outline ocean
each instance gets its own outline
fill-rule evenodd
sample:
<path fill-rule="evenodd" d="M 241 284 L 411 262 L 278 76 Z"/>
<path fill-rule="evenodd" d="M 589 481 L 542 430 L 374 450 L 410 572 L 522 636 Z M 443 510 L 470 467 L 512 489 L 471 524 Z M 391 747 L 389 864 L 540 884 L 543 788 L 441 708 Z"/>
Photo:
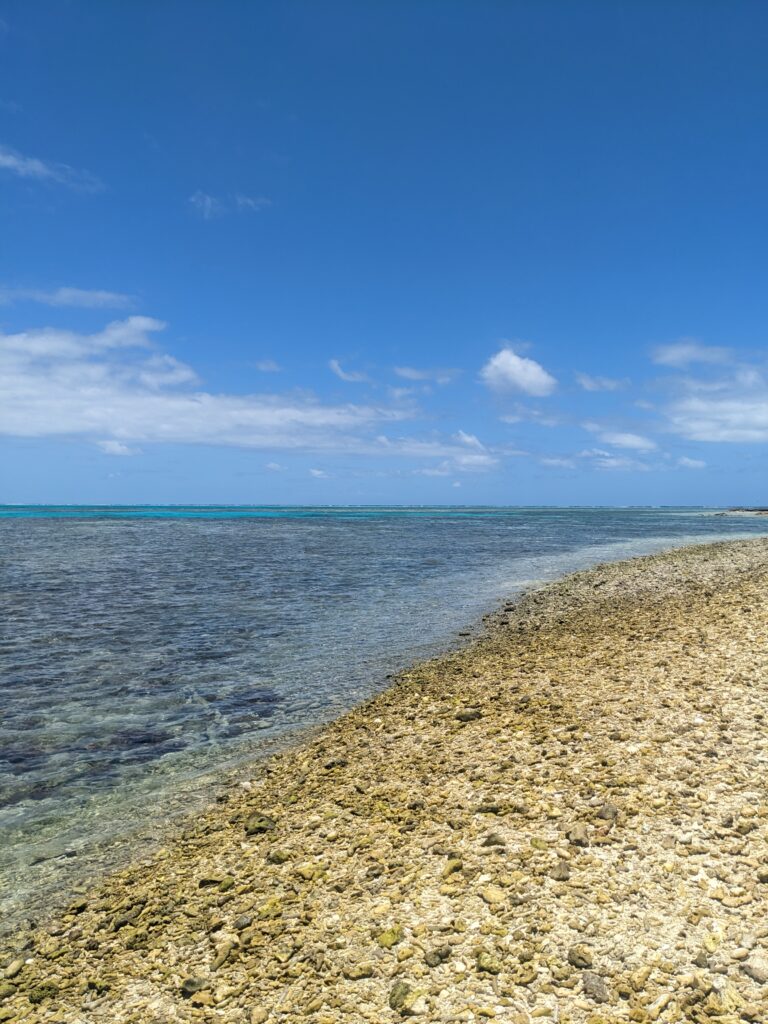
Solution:
<path fill-rule="evenodd" d="M 538 583 L 593 564 L 688 544 L 768 534 L 768 518 L 729 517 L 704 509 L 507 508 L 43 507 L 0 507 L 0 664 L 2 684 L 2 742 L 0 746 L 0 901 L 4 928 L 42 913 L 89 877 L 149 851 L 177 816 L 192 812 L 214 796 L 230 773 L 247 773 L 247 764 L 383 689 L 391 672 L 456 644 L 496 603 Z"/>

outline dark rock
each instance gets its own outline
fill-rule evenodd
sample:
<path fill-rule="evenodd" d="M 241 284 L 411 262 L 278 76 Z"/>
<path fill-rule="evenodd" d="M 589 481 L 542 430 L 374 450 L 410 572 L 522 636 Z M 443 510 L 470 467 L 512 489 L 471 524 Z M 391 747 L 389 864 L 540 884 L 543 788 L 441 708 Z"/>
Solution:
<path fill-rule="evenodd" d="M 506 846 L 504 838 L 497 833 L 490 833 L 485 839 L 482 844 L 483 847 L 502 847 Z"/>
<path fill-rule="evenodd" d="M 557 881 L 567 881 L 571 875 L 571 869 L 569 863 L 564 860 L 559 860 L 550 873 L 552 878 Z"/>
<path fill-rule="evenodd" d="M 253 813 L 246 821 L 244 826 L 246 835 L 253 835 L 262 834 L 272 830 L 276 827 L 276 821 L 267 815 L 259 813 Z"/>
<path fill-rule="evenodd" d="M 482 718 L 482 713 L 477 709 L 465 709 L 456 713 L 455 718 L 459 721 L 463 723 L 474 721 Z"/>
<path fill-rule="evenodd" d="M 184 998 L 189 998 L 196 993 L 211 986 L 208 980 L 197 977 L 189 977 L 184 980 L 181 985 L 181 993 Z"/>
<path fill-rule="evenodd" d="M 591 971 L 585 971 L 582 975 L 582 982 L 583 992 L 594 1001 L 600 1003 L 608 1002 L 610 999 L 610 994 L 604 979 L 599 975 Z"/>
<path fill-rule="evenodd" d="M 444 945 L 427 951 L 425 957 L 425 961 L 429 967 L 434 968 L 449 958 L 451 953 L 451 946 Z"/>

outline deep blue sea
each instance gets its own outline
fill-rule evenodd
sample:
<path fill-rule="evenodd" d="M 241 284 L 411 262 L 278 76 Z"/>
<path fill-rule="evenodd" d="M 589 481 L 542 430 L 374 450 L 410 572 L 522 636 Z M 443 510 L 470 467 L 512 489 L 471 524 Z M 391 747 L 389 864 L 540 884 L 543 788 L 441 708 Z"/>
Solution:
<path fill-rule="evenodd" d="M 385 686 L 387 674 L 450 645 L 501 599 L 582 566 L 697 542 L 768 533 L 768 518 L 730 517 L 699 509 L 132 507 L 0 507 L 0 678 L 2 682 L 2 742 L 0 746 L 0 894 L 4 922 L 35 914 L 78 881 L 152 846 L 170 819 L 207 801 L 224 775 L 305 729 L 337 715 Z"/>

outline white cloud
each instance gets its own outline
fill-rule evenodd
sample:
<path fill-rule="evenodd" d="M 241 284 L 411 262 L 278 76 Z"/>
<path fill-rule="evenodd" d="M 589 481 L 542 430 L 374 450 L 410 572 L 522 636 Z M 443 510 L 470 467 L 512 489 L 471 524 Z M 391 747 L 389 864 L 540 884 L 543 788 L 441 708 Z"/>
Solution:
<path fill-rule="evenodd" d="M 675 368 L 683 368 L 695 363 L 701 363 L 720 364 L 728 362 L 731 357 L 729 349 L 722 347 L 706 346 L 693 339 L 682 339 L 677 342 L 656 347 L 653 352 L 652 357 L 655 363 Z"/>
<path fill-rule="evenodd" d="M 281 368 L 274 360 L 270 359 L 258 360 L 253 365 L 256 370 L 267 373 L 279 372 Z"/>
<path fill-rule="evenodd" d="M 77 190 L 90 192 L 101 191 L 104 186 L 97 178 L 86 171 L 77 170 L 64 163 L 55 163 L 24 155 L 9 147 L 0 145 L 0 170 L 4 170 L 22 179 L 58 184 Z"/>
<path fill-rule="evenodd" d="M 511 348 L 503 348 L 484 365 L 480 372 L 481 378 L 488 387 L 497 391 L 521 391 L 532 396 L 541 397 L 550 395 L 557 388 L 557 381 L 537 362 L 529 358 L 518 355 Z"/>
<path fill-rule="evenodd" d="M 8 305 L 20 301 L 32 302 L 53 307 L 124 309 L 130 307 L 133 303 L 132 296 L 104 290 L 83 289 L 71 287 L 61 287 L 50 290 L 15 287 L 0 287 L 0 305 Z"/>
<path fill-rule="evenodd" d="M 312 477 L 320 479 L 328 479 L 328 474 L 325 470 L 314 468 L 310 468 L 309 473 Z"/>
<path fill-rule="evenodd" d="M 453 369 L 421 369 L 405 366 L 399 366 L 394 368 L 395 374 L 407 380 L 432 382 L 442 385 L 448 384 L 452 380 L 458 375 L 460 371 Z"/>
<path fill-rule="evenodd" d="M 157 354 L 144 361 L 143 368 L 139 371 L 138 378 L 140 382 L 153 390 L 179 384 L 198 383 L 199 378 L 192 368 L 171 356 L 166 354 Z"/>
<path fill-rule="evenodd" d="M 276 462 L 269 462 L 265 464 L 265 468 L 273 472 L 280 472 L 283 470 L 283 466 Z"/>
<path fill-rule="evenodd" d="M 590 392 L 609 391 L 615 391 L 626 387 L 628 382 L 624 379 L 621 380 L 599 376 L 592 376 L 585 373 L 577 372 L 575 375 L 577 381 L 583 389 Z"/>
<path fill-rule="evenodd" d="M 544 457 L 539 460 L 542 465 L 554 468 L 564 468 L 571 469 L 575 468 L 575 463 L 573 459 L 561 457 Z"/>
<path fill-rule="evenodd" d="M 697 470 L 706 468 L 707 463 L 703 460 L 691 458 L 683 456 L 677 459 L 677 465 L 683 468 L 685 468 Z"/>
<path fill-rule="evenodd" d="M 641 451 L 649 451 L 657 448 L 657 444 L 653 440 L 642 435 L 626 432 L 609 432 L 600 432 L 599 439 L 605 443 L 613 446 Z"/>
<path fill-rule="evenodd" d="M 337 359 L 331 359 L 328 364 L 329 367 L 335 375 L 345 382 L 356 383 L 369 382 L 369 377 L 363 373 L 352 371 L 345 371 L 341 366 Z"/>
<path fill-rule="evenodd" d="M 347 403 L 327 404 L 305 393 L 241 395 L 190 390 L 196 379 L 194 371 L 183 362 L 156 350 L 151 336 L 165 327 L 161 321 L 139 315 L 111 323 L 94 335 L 50 328 L 0 335 L 0 434 L 27 437 L 81 437 L 92 441 L 113 440 L 124 444 L 162 442 L 243 446 L 253 448 L 388 454 L 367 432 L 388 422 L 403 421 L 410 413 L 402 408 Z M 448 451 L 460 447 L 447 444 Z"/>
<path fill-rule="evenodd" d="M 141 449 L 136 447 L 132 447 L 116 440 L 103 440 L 97 442 L 98 447 L 106 454 L 113 456 L 133 456 L 141 454 Z"/>

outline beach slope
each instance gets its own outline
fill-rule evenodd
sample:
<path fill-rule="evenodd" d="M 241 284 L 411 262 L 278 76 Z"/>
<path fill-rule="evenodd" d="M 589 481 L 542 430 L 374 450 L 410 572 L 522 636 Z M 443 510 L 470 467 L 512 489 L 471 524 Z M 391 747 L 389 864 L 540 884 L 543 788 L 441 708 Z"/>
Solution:
<path fill-rule="evenodd" d="M 602 1024 L 618 1021 L 768 1021 L 768 540 L 701 546 L 597 568 L 534 591 L 488 621 L 486 629 L 461 650 L 403 673 L 387 691 L 338 721 L 309 743 L 259 765 L 153 858 L 98 883 L 46 926 L 15 937 L 2 954 L 0 1020 L 76 1022 L 347 1022 L 531 1020 Z"/>

